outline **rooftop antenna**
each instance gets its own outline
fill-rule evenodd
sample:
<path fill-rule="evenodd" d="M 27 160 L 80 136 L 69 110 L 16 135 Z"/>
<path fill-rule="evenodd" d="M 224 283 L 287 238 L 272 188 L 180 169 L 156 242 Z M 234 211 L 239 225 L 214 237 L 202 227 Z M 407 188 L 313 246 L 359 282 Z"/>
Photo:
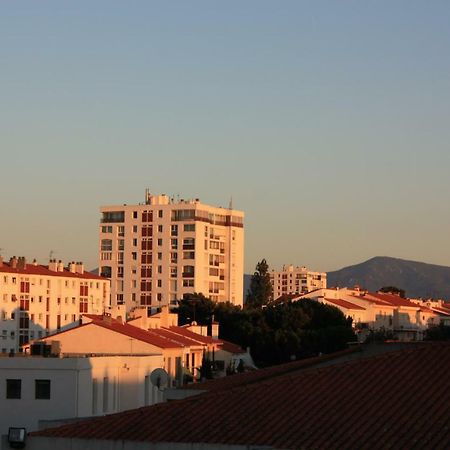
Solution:
<path fill-rule="evenodd" d="M 233 198 L 231 195 L 229 205 L 229 209 L 232 210 L 233 208 Z"/>
<path fill-rule="evenodd" d="M 54 250 L 50 250 L 49 255 L 49 260 L 52 260 L 54 255 L 56 252 Z"/>

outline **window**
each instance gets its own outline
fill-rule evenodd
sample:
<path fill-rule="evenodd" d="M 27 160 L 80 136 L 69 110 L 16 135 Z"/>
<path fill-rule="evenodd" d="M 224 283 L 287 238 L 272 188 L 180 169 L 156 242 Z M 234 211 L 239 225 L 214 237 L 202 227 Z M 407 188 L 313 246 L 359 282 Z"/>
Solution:
<path fill-rule="evenodd" d="M 158 246 L 162 246 L 163 244 L 163 239 L 162 238 L 158 238 L 158 242 L 157 240 L 158 244 Z"/>
<path fill-rule="evenodd" d="M 158 225 L 158 232 L 161 233 L 163 232 L 163 225 Z"/>
<path fill-rule="evenodd" d="M 175 237 L 174 239 L 171 239 L 171 249 L 176 250 L 178 247 L 178 241 Z"/>
<path fill-rule="evenodd" d="M 105 239 L 101 240 L 101 251 L 112 251 L 112 240 L 108 239 Z"/>
<path fill-rule="evenodd" d="M 177 236 L 178 234 L 178 225 L 171 225 L 171 236 Z"/>
<path fill-rule="evenodd" d="M 157 280 L 157 285 L 158 287 L 162 287 L 162 280 L 160 279 Z"/>
<path fill-rule="evenodd" d="M 101 227 L 102 233 L 112 233 L 112 226 L 103 226 Z"/>
<path fill-rule="evenodd" d="M 21 397 L 21 379 L 6 379 L 6 398 L 9 399 L 20 399 Z"/>
<path fill-rule="evenodd" d="M 159 218 L 163 218 L 163 210 L 159 210 L 158 212 L 158 216 Z"/>
<path fill-rule="evenodd" d="M 38 379 L 36 380 L 35 381 L 35 398 L 38 399 L 50 399 L 50 380 Z"/>
<path fill-rule="evenodd" d="M 138 212 L 137 211 L 133 211 L 133 219 L 137 219 L 138 217 Z"/>
<path fill-rule="evenodd" d="M 184 231 L 187 232 L 191 232 L 195 231 L 195 223 L 191 224 L 184 224 Z"/>

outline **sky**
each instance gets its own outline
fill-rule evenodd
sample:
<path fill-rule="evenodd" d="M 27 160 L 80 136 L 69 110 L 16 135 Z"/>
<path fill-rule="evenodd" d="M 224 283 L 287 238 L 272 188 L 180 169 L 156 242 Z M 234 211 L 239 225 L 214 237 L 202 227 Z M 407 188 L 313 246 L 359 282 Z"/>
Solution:
<path fill-rule="evenodd" d="M 90 268 L 97 267 L 99 206 L 143 202 L 145 190 L 188 198 L 199 198 L 206 203 L 226 207 L 232 197 L 234 208 L 245 211 L 245 271 L 250 274 L 259 260 L 265 257 L 271 268 L 280 269 L 283 264 L 305 265 L 313 270 L 330 271 L 377 256 L 390 256 L 450 266 L 450 174 L 450 1 L 395 1 L 205 1 L 48 1 L 0 2 L 0 169 L 2 189 L 0 204 L 0 253 L 5 257 L 24 255 L 46 263 L 50 254 L 63 261 L 82 260 Z"/>

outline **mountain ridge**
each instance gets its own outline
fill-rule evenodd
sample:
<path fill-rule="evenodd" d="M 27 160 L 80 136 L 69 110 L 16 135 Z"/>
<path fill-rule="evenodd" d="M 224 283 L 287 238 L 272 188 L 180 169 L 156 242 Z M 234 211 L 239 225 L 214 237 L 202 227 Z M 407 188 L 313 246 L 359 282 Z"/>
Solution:
<path fill-rule="evenodd" d="M 407 297 L 438 298 L 450 299 L 450 267 L 386 256 L 375 256 L 369 260 L 334 271 L 327 272 L 327 287 L 351 287 L 357 285 L 370 291 L 376 291 L 385 286 L 395 286 L 406 291 Z"/>

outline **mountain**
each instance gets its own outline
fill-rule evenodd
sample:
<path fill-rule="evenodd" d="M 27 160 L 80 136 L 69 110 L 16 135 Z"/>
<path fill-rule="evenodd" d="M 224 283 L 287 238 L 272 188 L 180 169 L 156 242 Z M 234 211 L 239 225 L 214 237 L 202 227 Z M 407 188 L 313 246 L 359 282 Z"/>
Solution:
<path fill-rule="evenodd" d="M 407 297 L 437 298 L 450 299 L 450 267 L 430 264 L 389 257 L 376 257 L 359 264 L 343 268 L 339 270 L 327 273 L 327 287 L 347 287 L 351 288 L 357 285 L 370 291 L 376 291 L 384 286 L 394 286 L 405 290 Z"/>

